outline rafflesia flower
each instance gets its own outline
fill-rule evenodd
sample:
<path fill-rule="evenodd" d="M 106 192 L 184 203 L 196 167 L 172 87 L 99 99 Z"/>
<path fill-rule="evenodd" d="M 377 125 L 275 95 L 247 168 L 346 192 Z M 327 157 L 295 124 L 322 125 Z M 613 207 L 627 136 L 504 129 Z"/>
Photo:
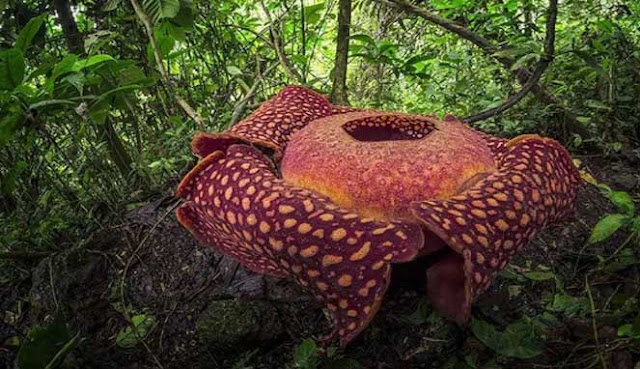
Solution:
<path fill-rule="evenodd" d="M 178 219 L 199 241 L 232 257 L 253 272 L 294 279 L 325 303 L 334 321 L 330 338 L 338 338 L 344 346 L 366 327 L 380 307 L 389 283 L 392 266 L 426 256 L 434 259 L 425 265 L 427 295 L 436 310 L 461 323 L 469 318 L 473 301 L 488 288 L 500 269 L 546 224 L 557 222 L 572 212 L 580 179 L 568 152 L 556 141 L 535 135 L 523 135 L 507 141 L 474 130 L 449 115 L 443 121 L 434 117 L 354 109 L 330 104 L 325 97 L 304 87 L 289 86 L 227 132 L 212 134 L 198 133 L 193 140 L 192 149 L 203 160 L 182 180 L 176 194 L 186 200 L 177 211 Z"/>

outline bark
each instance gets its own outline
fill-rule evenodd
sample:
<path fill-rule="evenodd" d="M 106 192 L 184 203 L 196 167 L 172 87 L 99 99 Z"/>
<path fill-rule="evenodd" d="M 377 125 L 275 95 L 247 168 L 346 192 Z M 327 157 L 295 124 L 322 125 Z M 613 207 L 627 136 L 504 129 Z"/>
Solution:
<path fill-rule="evenodd" d="M 108 118 L 107 118 L 103 124 L 97 124 L 97 129 L 101 137 L 106 143 L 111 159 L 125 179 L 128 178 L 132 171 L 132 160 L 127 152 L 121 139 Z"/>
<path fill-rule="evenodd" d="M 72 53 L 79 55 L 84 54 L 84 43 L 82 34 L 80 34 L 74 17 L 71 8 L 70 0 L 53 0 L 53 5 L 58 16 L 58 21 L 61 25 L 68 49 Z"/>
<path fill-rule="evenodd" d="M 333 87 L 330 95 L 330 99 L 334 104 L 349 105 L 346 87 L 346 81 L 348 61 L 349 41 L 351 17 L 351 0 L 340 0 L 339 4 L 338 27 L 337 43 L 333 77 Z"/>

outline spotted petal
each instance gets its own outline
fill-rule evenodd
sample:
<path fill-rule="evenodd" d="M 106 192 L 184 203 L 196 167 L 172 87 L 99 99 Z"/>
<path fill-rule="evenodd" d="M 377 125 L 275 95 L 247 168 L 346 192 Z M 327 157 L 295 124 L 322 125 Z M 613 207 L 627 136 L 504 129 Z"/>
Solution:
<path fill-rule="evenodd" d="M 216 151 L 210 154 L 184 178 L 176 193 L 187 200 L 177 211 L 179 221 L 204 244 L 216 248 L 235 259 L 252 271 L 282 277 L 289 276 L 311 290 L 315 296 L 325 301 L 333 317 L 334 329 L 331 335 L 339 337 L 341 345 L 347 345 L 370 321 L 379 307 L 389 282 L 391 263 L 412 260 L 423 245 L 423 233 L 419 225 L 375 221 L 344 210 L 335 205 L 326 197 L 289 185 L 276 177 L 272 164 L 259 150 L 246 145 L 232 145 L 225 151 Z"/>
<path fill-rule="evenodd" d="M 414 204 L 414 213 L 428 229 L 446 242 L 453 251 L 442 256 L 427 272 L 427 287 L 430 300 L 438 310 L 461 323 L 469 318 L 472 302 L 487 289 L 499 270 L 503 269 L 516 252 L 528 243 L 538 230 L 550 223 L 559 221 L 572 212 L 580 180 L 579 175 L 567 151 L 558 142 L 533 135 L 525 135 L 504 143 L 495 140 L 492 148 L 498 160 L 498 171 L 483 179 L 467 190 L 446 200 L 434 201 L 424 201 Z"/>
<path fill-rule="evenodd" d="M 306 126 L 310 121 L 335 114 L 357 110 L 349 107 L 331 105 L 326 97 L 312 90 L 302 86 L 288 86 L 282 90 L 272 99 L 264 103 L 245 119 L 232 127 L 229 131 L 222 133 L 198 133 L 192 143 L 192 151 L 202 158 L 217 150 L 224 150 L 231 145 L 237 143 L 248 143 L 273 152 L 276 159 L 280 158 L 286 146 L 291 134 Z"/>

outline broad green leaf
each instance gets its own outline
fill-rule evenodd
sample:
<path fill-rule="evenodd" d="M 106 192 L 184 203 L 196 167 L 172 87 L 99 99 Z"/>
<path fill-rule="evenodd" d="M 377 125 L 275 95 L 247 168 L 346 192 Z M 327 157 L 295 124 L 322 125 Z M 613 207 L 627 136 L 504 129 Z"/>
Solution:
<path fill-rule="evenodd" d="M 115 10 L 120 4 L 123 1 L 121 0 L 107 0 L 102 7 L 101 10 L 107 12 Z"/>
<path fill-rule="evenodd" d="M 525 273 L 524 274 L 525 277 L 531 280 L 538 281 L 544 281 L 553 279 L 555 276 L 553 272 L 549 271 L 534 271 Z"/>
<path fill-rule="evenodd" d="M 90 107 L 89 112 L 89 117 L 93 123 L 98 124 L 103 124 L 108 114 L 111 107 L 107 99 L 100 99 Z"/>
<path fill-rule="evenodd" d="M 47 92 L 51 94 L 55 87 L 55 83 L 58 77 L 67 73 L 71 72 L 78 58 L 75 54 L 69 54 L 54 66 L 51 76 L 46 80 L 45 84 L 45 88 Z"/>
<path fill-rule="evenodd" d="M 242 73 L 242 72 L 238 67 L 234 66 L 227 66 L 226 69 L 229 74 L 233 76 L 241 75 Z"/>
<path fill-rule="evenodd" d="M 69 83 L 75 87 L 78 91 L 78 93 L 82 95 L 83 91 L 84 85 L 86 81 L 85 75 L 81 72 L 77 72 L 79 73 L 68 74 L 70 75 L 65 76 L 63 80 Z"/>
<path fill-rule="evenodd" d="M 131 323 L 126 327 L 119 331 L 116 337 L 116 344 L 123 348 L 129 348 L 134 347 L 144 339 L 149 333 L 155 324 L 155 316 L 148 314 L 138 314 L 131 318 Z"/>
<path fill-rule="evenodd" d="M 589 310 L 589 303 L 586 298 L 578 297 L 574 297 L 563 293 L 561 294 L 555 294 L 552 302 L 548 307 L 547 305 L 547 310 L 562 313 L 569 317 L 584 316 Z"/>
<path fill-rule="evenodd" d="M 90 34 L 85 37 L 84 42 L 84 49 L 88 54 L 92 54 L 99 50 L 104 45 L 117 37 L 117 33 L 109 31 L 101 30 Z"/>
<path fill-rule="evenodd" d="M 71 338 L 65 323 L 59 315 L 51 325 L 44 327 L 38 326 L 34 326 L 30 329 L 26 339 L 21 346 L 16 361 L 17 369 L 37 369 L 46 368 L 56 355 L 65 345 Z"/>
<path fill-rule="evenodd" d="M 296 349 L 294 356 L 294 364 L 296 368 L 307 369 L 314 369 L 317 367 L 318 357 L 317 346 L 314 340 L 310 339 L 305 339 Z"/>
<path fill-rule="evenodd" d="M 178 13 L 180 9 L 180 0 L 143 0 L 142 5 L 146 13 L 152 18 L 155 23 L 162 19 L 169 19 L 175 17 Z"/>
<path fill-rule="evenodd" d="M 23 53 L 24 53 L 30 44 L 33 38 L 38 32 L 42 26 L 45 18 L 47 14 L 42 14 L 42 15 L 32 18 L 22 29 L 16 38 L 15 47 Z"/>
<path fill-rule="evenodd" d="M 628 215 L 620 214 L 609 214 L 603 218 L 596 224 L 592 230 L 591 236 L 588 241 L 590 243 L 594 243 L 602 241 L 608 238 L 620 228 L 624 225 L 629 222 L 630 218 Z"/>
<path fill-rule="evenodd" d="M 627 192 L 621 191 L 612 191 L 608 196 L 609 200 L 610 200 L 617 206 L 620 213 L 625 214 L 631 216 L 635 213 L 635 206 L 632 198 Z"/>
<path fill-rule="evenodd" d="M 497 331 L 493 326 L 486 322 L 473 317 L 471 324 L 472 331 L 477 338 L 487 346 L 499 354 L 504 356 L 525 359 L 537 356 L 543 351 L 544 343 L 538 335 L 534 325 L 530 322 L 523 320 L 508 325 L 503 332 Z"/>
<path fill-rule="evenodd" d="M 0 91 L 7 90 L 11 91 L 21 84 L 24 78 L 25 66 L 24 58 L 21 52 L 17 48 L 13 48 L 0 52 Z"/>
<path fill-rule="evenodd" d="M 358 34 L 350 36 L 350 39 L 363 42 L 367 44 L 374 45 L 376 44 L 375 40 L 369 36 L 365 34 Z"/>
<path fill-rule="evenodd" d="M 618 336 L 623 337 L 629 337 L 635 339 L 640 340 L 640 313 L 631 324 L 624 324 L 618 328 Z"/>
<path fill-rule="evenodd" d="M 608 261 L 606 265 L 603 266 L 603 270 L 607 272 L 614 273 L 623 270 L 639 263 L 640 261 L 636 255 L 635 251 L 630 248 L 624 248 L 616 255 L 613 260 Z"/>
<path fill-rule="evenodd" d="M 321 18 L 322 9 L 323 11 L 325 7 L 324 1 L 319 3 L 315 4 L 304 7 L 304 11 L 305 21 L 308 25 L 318 23 Z"/>
<path fill-rule="evenodd" d="M 115 59 L 109 55 L 104 54 L 95 55 L 90 57 L 86 59 L 82 59 L 75 62 L 70 71 L 76 72 L 94 65 L 108 61 L 115 61 Z"/>
<path fill-rule="evenodd" d="M 177 15 L 171 19 L 171 22 L 176 24 L 186 29 L 189 29 L 193 27 L 195 19 L 195 11 L 191 0 L 182 0 L 181 2 L 180 9 Z"/>
<path fill-rule="evenodd" d="M 13 139 L 15 133 L 19 128 L 23 119 L 23 115 L 19 109 L 15 109 L 16 111 L 9 113 L 4 116 L 0 117 L 0 147 L 2 147 L 8 142 Z M 4 110 L 2 114 L 5 114 Z"/>

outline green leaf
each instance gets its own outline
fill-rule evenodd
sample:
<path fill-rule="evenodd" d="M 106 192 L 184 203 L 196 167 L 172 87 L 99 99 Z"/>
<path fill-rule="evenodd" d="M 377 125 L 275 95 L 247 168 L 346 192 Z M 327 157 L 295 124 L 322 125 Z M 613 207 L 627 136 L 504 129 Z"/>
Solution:
<path fill-rule="evenodd" d="M 319 3 L 307 6 L 304 7 L 304 11 L 305 21 L 308 25 L 318 23 L 321 18 L 321 13 L 325 6 L 325 2 L 319 2 Z"/>
<path fill-rule="evenodd" d="M 101 10 L 107 12 L 115 10 L 119 6 L 122 1 L 123 0 L 107 0 L 102 7 Z"/>
<path fill-rule="evenodd" d="M 419 301 L 415 311 L 405 317 L 410 323 L 417 325 L 423 324 L 427 322 L 432 312 L 429 306 L 429 304 L 426 298 L 424 298 Z"/>
<path fill-rule="evenodd" d="M 525 277 L 531 280 L 538 281 L 544 281 L 554 279 L 555 276 L 553 272 L 549 271 L 534 271 L 525 273 L 524 274 Z"/>
<path fill-rule="evenodd" d="M 66 344 L 71 338 L 65 323 L 60 316 L 57 316 L 51 325 L 44 327 L 38 326 L 34 326 L 30 329 L 26 340 L 21 346 L 16 361 L 18 369 L 39 369 L 46 368 L 54 358 L 58 352 L 62 350 Z"/>
<path fill-rule="evenodd" d="M 15 109 L 16 111 L 5 115 L 0 118 L 0 147 L 2 147 L 8 142 L 14 138 L 15 132 L 19 129 L 22 122 L 23 117 L 22 113 L 19 109 Z M 2 114 L 5 114 L 4 110 Z"/>
<path fill-rule="evenodd" d="M 568 317 L 583 316 L 589 311 L 589 303 L 587 299 L 582 297 L 575 297 L 565 294 L 555 294 L 552 303 L 548 306 L 546 308 L 551 311 L 558 312 L 562 313 Z"/>
<path fill-rule="evenodd" d="M 30 109 L 36 110 L 42 107 L 52 105 L 59 105 L 61 104 L 74 105 L 78 104 L 75 102 L 70 100 L 58 99 L 50 99 L 41 101 L 38 102 L 30 105 L 29 108 Z"/>
<path fill-rule="evenodd" d="M 23 54 L 31 43 L 32 39 L 38 32 L 41 28 L 43 24 L 46 14 L 43 14 L 39 16 L 32 18 L 22 29 L 18 35 L 16 39 L 15 46 L 16 49 L 20 50 Z"/>
<path fill-rule="evenodd" d="M 71 74 L 65 76 L 63 80 L 69 83 L 75 87 L 78 91 L 78 93 L 82 95 L 85 82 L 86 82 L 86 78 L 84 74 L 80 72 Z"/>
<path fill-rule="evenodd" d="M 154 22 L 156 22 L 162 19 L 169 19 L 175 17 L 178 13 L 180 9 L 180 0 L 143 0 L 142 6 L 143 6 L 146 13 L 151 16 Z"/>
<path fill-rule="evenodd" d="M 523 320 L 513 323 L 507 326 L 504 332 L 497 331 L 493 326 L 486 322 L 473 317 L 471 324 L 472 331 L 477 338 L 487 346 L 499 354 L 504 356 L 525 359 L 537 356 L 542 352 L 544 345 L 537 333 L 534 325 L 530 321 Z"/>
<path fill-rule="evenodd" d="M 596 224 L 592 230 L 591 236 L 588 241 L 590 244 L 599 242 L 604 240 L 610 237 L 614 233 L 621 227 L 627 223 L 630 219 L 628 215 L 620 214 L 609 214 L 603 218 Z"/>
<path fill-rule="evenodd" d="M 131 322 L 128 326 L 119 331 L 116 337 L 116 344 L 123 348 L 129 348 L 134 347 L 144 339 L 149 333 L 155 324 L 155 316 L 148 314 L 139 314 L 132 317 Z"/>
<path fill-rule="evenodd" d="M 116 38 L 119 35 L 115 32 L 101 30 L 90 34 L 85 37 L 84 42 L 84 49 L 88 54 L 92 54 L 98 50 L 107 43 Z"/>
<path fill-rule="evenodd" d="M 318 357 L 317 346 L 314 340 L 310 339 L 305 339 L 296 349 L 294 356 L 294 364 L 296 368 L 307 369 L 315 369 L 318 364 Z"/>
<path fill-rule="evenodd" d="M 103 54 L 99 54 L 90 57 L 86 59 L 83 59 L 76 61 L 70 70 L 76 72 L 94 65 L 108 61 L 115 61 L 115 59 L 109 55 Z"/>
<path fill-rule="evenodd" d="M 350 36 L 350 39 L 358 41 L 360 41 L 366 44 L 374 45 L 376 44 L 375 40 L 371 37 L 365 34 L 358 34 Z"/>
<path fill-rule="evenodd" d="M 234 66 L 227 66 L 226 69 L 229 74 L 233 76 L 241 75 L 242 73 L 242 72 L 238 67 Z"/>
<path fill-rule="evenodd" d="M 96 103 L 92 105 L 89 111 L 89 117 L 91 121 L 97 124 L 103 124 L 108 114 L 110 109 L 110 105 L 107 99 L 99 99 Z"/>
<path fill-rule="evenodd" d="M 635 339 L 640 339 L 640 313 L 635 319 L 633 323 L 629 324 L 624 324 L 618 328 L 618 336 L 623 337 L 629 337 Z"/>
<path fill-rule="evenodd" d="M 607 195 L 609 199 L 617 206 L 620 213 L 631 216 L 635 213 L 635 206 L 632 198 L 627 192 L 621 191 L 613 191 Z"/>
<path fill-rule="evenodd" d="M 46 91 L 50 94 L 52 93 L 55 87 L 55 83 L 58 77 L 67 73 L 71 72 L 78 58 L 75 54 L 69 54 L 54 66 L 51 76 L 47 79 L 45 83 L 45 87 Z"/>
<path fill-rule="evenodd" d="M 22 83 L 24 77 L 25 67 L 25 63 L 24 58 L 20 50 L 13 48 L 0 52 L 0 91 L 7 90 L 13 90 Z"/>

